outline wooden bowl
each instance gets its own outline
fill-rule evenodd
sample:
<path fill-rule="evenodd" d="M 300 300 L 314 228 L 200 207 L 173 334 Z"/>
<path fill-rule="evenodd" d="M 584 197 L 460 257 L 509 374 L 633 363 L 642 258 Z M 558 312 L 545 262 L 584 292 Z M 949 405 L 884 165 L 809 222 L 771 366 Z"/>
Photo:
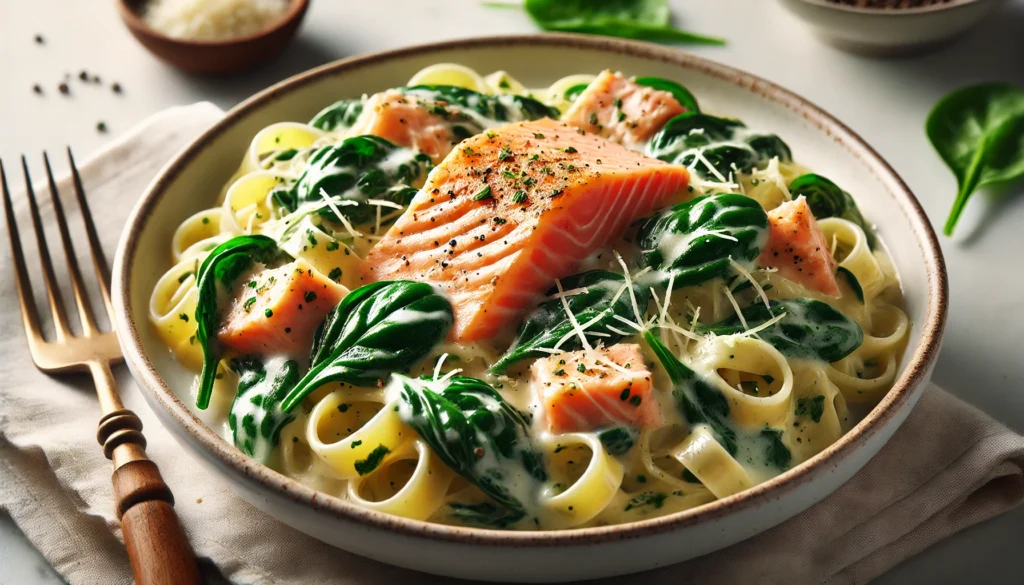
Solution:
<path fill-rule="evenodd" d="M 121 18 L 134 37 L 155 56 L 167 63 L 187 73 L 203 75 L 213 75 L 237 72 L 259 65 L 279 55 L 293 39 L 308 7 L 308 0 L 292 0 L 284 15 L 270 26 L 252 35 L 224 40 L 196 40 L 173 38 L 151 29 L 141 17 L 141 10 L 146 0 L 118 0 L 118 7 Z"/>

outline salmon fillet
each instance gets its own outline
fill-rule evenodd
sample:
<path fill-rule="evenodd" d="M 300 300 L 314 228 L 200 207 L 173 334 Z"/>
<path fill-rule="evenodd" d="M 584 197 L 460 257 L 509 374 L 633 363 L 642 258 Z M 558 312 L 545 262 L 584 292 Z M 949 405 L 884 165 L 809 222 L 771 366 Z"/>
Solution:
<path fill-rule="evenodd" d="M 838 296 L 839 290 L 835 276 L 836 264 L 826 239 L 804 197 L 800 196 L 795 200 L 783 204 L 768 212 L 769 226 L 769 240 L 758 261 L 763 266 L 776 268 L 780 276 L 827 295 Z"/>
<path fill-rule="evenodd" d="M 588 351 L 568 352 L 537 360 L 531 367 L 531 387 L 542 403 L 548 428 L 554 433 L 590 431 L 617 425 L 625 425 L 646 428 L 661 426 L 662 419 L 657 401 L 651 394 L 652 390 L 651 374 L 646 366 L 639 344 L 617 344 Z"/>
<path fill-rule="evenodd" d="M 290 356 L 308 356 L 316 329 L 330 310 L 340 302 L 349 291 L 312 267 L 304 260 L 300 259 L 279 268 L 263 270 L 241 285 L 240 291 L 218 333 L 218 339 L 226 346 L 244 354 L 267 354 L 280 353 Z"/>
<path fill-rule="evenodd" d="M 369 97 L 362 113 L 358 118 L 350 131 L 352 136 L 368 134 L 378 136 L 400 146 L 408 147 L 428 155 L 436 162 L 444 158 L 458 141 L 452 132 L 451 125 L 446 119 L 431 112 L 434 105 L 421 103 L 414 96 L 408 96 L 396 90 L 392 89 Z"/>
<path fill-rule="evenodd" d="M 686 111 L 671 93 L 639 85 L 620 74 L 605 70 L 580 94 L 562 119 L 569 124 L 619 143 L 629 148 L 634 148 L 646 142 L 673 117 Z"/>
<path fill-rule="evenodd" d="M 518 320 L 523 310 L 534 305 L 555 280 L 573 273 L 583 259 L 619 235 L 634 221 L 669 203 L 689 182 L 686 168 L 654 160 L 593 135 L 585 135 L 561 122 L 546 119 L 513 124 L 467 139 L 431 173 L 424 188 L 379 243 L 369 252 L 366 263 L 368 280 L 409 279 L 435 283 L 449 295 L 456 314 L 451 336 L 458 341 L 486 340 Z"/>

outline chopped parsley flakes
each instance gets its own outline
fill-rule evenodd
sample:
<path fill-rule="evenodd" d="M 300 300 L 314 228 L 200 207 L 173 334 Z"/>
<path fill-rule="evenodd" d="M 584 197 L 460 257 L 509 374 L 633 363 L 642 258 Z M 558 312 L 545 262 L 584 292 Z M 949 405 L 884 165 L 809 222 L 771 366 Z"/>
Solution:
<path fill-rule="evenodd" d="M 473 201 L 480 201 L 490 199 L 494 199 L 489 185 L 486 185 L 476 193 L 473 197 Z"/>
<path fill-rule="evenodd" d="M 383 460 L 385 456 L 391 452 L 389 448 L 383 444 L 379 444 L 376 448 L 371 451 L 365 459 L 358 460 L 354 463 L 354 467 L 358 474 L 362 476 L 372 472 L 378 467 Z"/>

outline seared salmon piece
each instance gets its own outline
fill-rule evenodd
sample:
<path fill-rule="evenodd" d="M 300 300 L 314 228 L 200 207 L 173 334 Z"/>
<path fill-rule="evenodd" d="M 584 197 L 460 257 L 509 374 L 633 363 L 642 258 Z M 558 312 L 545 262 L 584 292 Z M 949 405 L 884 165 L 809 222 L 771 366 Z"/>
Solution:
<path fill-rule="evenodd" d="M 667 204 L 688 186 L 687 168 L 655 160 L 593 135 L 587 135 L 563 123 L 545 119 L 505 126 L 465 140 L 432 172 L 423 188 L 379 243 L 367 254 L 367 280 L 408 279 L 433 283 L 448 293 L 456 315 L 451 337 L 458 342 L 488 339 L 518 321 L 524 309 L 536 304 L 555 280 L 573 273 L 582 260 L 619 235 L 634 221 Z"/>
<path fill-rule="evenodd" d="M 835 275 L 836 265 L 829 246 L 804 197 L 800 196 L 795 200 L 787 202 L 768 212 L 769 224 L 769 240 L 758 261 L 763 266 L 776 268 L 780 276 L 827 295 L 836 296 L 840 294 Z"/>
<path fill-rule="evenodd" d="M 316 329 L 330 310 L 340 302 L 349 291 L 312 267 L 304 260 L 300 259 L 279 268 L 263 270 L 240 286 L 240 290 L 218 333 L 218 338 L 224 345 L 244 354 L 265 354 L 280 353 L 295 357 L 308 355 Z"/>
<path fill-rule="evenodd" d="M 550 431 L 554 433 L 589 431 L 619 425 L 647 428 L 660 426 L 663 422 L 658 403 L 652 393 L 651 374 L 646 365 L 639 344 L 617 344 L 609 347 L 600 347 L 590 351 L 578 351 L 554 355 L 536 361 L 531 367 L 531 387 L 542 403 L 546 422 Z"/>
<path fill-rule="evenodd" d="M 620 74 L 605 70 L 579 95 L 562 119 L 569 124 L 619 143 L 629 148 L 634 148 L 646 142 L 673 117 L 686 111 L 671 93 L 639 85 Z"/>
<path fill-rule="evenodd" d="M 374 95 L 369 98 L 363 110 L 350 131 L 352 136 L 368 134 L 378 136 L 400 146 L 408 147 L 428 155 L 436 162 L 444 158 L 459 140 L 453 134 L 450 123 L 444 118 L 431 112 L 436 108 L 432 103 L 421 103 L 416 98 L 392 89 Z"/>

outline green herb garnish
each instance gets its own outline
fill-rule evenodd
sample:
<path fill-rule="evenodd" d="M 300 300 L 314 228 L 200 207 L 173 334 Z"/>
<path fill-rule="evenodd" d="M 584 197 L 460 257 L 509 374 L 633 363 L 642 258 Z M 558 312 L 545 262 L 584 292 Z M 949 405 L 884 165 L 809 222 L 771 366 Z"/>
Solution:
<path fill-rule="evenodd" d="M 951 235 L 962 212 L 972 194 L 981 187 L 1007 182 L 1024 176 L 1024 88 L 1004 83 L 987 83 L 959 89 L 947 95 L 937 103 L 928 116 L 925 129 L 930 142 L 955 175 L 958 183 L 958 190 L 952 209 L 944 227 L 944 234 Z"/>

